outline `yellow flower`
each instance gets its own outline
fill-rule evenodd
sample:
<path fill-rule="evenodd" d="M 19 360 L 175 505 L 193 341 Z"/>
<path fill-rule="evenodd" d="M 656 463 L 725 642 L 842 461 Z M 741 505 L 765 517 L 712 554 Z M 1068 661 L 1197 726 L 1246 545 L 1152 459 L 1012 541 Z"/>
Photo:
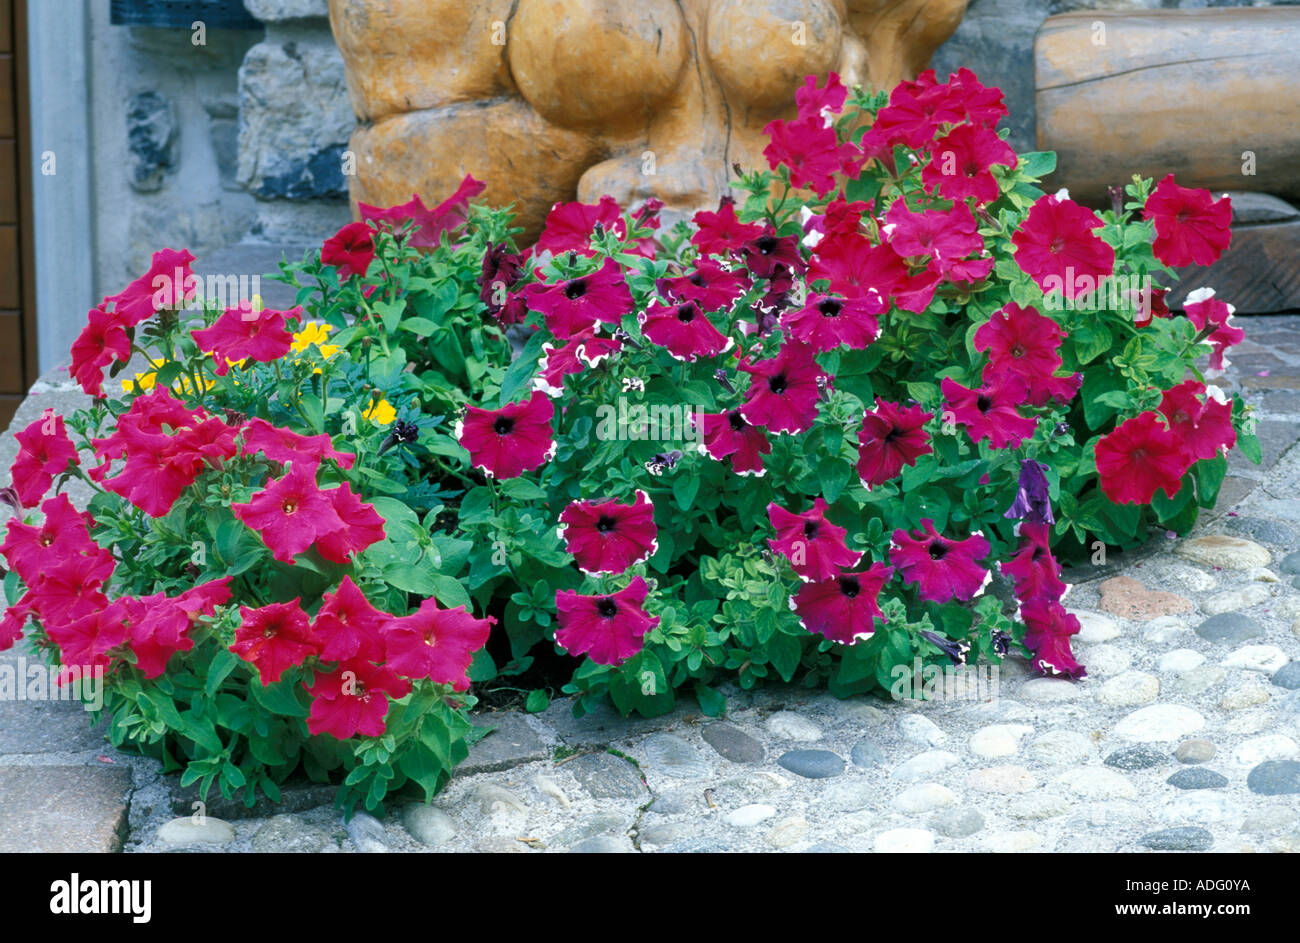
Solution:
<path fill-rule="evenodd" d="M 134 374 L 134 379 L 122 380 L 121 384 L 124 392 L 129 393 L 138 391 L 142 393 L 150 391 L 154 388 L 156 381 L 156 371 L 150 371 L 146 373 L 138 373 Z"/>
<path fill-rule="evenodd" d="M 382 397 L 372 403 L 362 414 L 364 418 L 380 426 L 391 424 L 396 419 L 396 411 L 386 399 Z"/>
<path fill-rule="evenodd" d="M 332 329 L 332 325 L 319 322 L 307 322 L 300 331 L 293 335 L 291 351 L 295 353 L 303 353 L 311 346 L 315 345 L 323 358 L 328 359 L 340 350 L 339 346 L 324 343 Z M 313 374 L 320 374 L 322 370 L 318 367 L 313 370 Z M 301 357 L 294 357 L 294 363 L 300 362 Z"/>

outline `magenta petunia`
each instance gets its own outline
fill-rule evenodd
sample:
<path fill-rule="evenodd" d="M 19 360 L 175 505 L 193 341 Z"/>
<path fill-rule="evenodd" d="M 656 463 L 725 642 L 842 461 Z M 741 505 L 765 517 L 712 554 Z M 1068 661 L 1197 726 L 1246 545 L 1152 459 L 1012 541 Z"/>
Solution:
<path fill-rule="evenodd" d="M 918 458 L 933 451 L 928 434 L 924 430 L 924 424 L 934 418 L 932 413 L 924 411 L 919 404 L 906 408 L 877 397 L 875 410 L 865 413 L 858 437 L 859 445 L 857 471 L 860 478 L 868 488 L 882 484 L 898 476 L 906 465 L 915 465 Z"/>
<path fill-rule="evenodd" d="M 572 655 L 586 655 L 598 664 L 618 665 L 641 650 L 645 635 L 656 627 L 660 620 L 647 614 L 644 609 L 649 587 L 641 576 L 637 576 L 624 589 L 609 595 L 583 596 L 572 590 L 556 591 L 557 624 L 555 643 Z"/>
<path fill-rule="evenodd" d="M 247 503 L 231 504 L 232 511 L 248 527 L 259 534 L 277 561 L 293 564 L 295 556 L 306 551 L 327 535 L 344 528 L 345 524 L 337 512 L 332 495 L 320 489 L 315 480 L 315 466 L 293 464 L 282 478 L 270 482 Z"/>
<path fill-rule="evenodd" d="M 536 390 L 527 401 L 509 404 L 496 410 L 470 407 L 454 432 L 457 440 L 470 454 L 471 463 L 490 476 L 503 479 L 515 477 L 540 467 L 554 456 L 556 447 L 551 424 L 555 409 L 546 394 Z"/>
<path fill-rule="evenodd" d="M 787 311 L 781 318 L 781 325 L 794 339 L 806 343 L 815 351 L 826 352 L 841 346 L 862 350 L 871 344 L 880 333 L 876 316 L 888 310 L 887 304 L 880 297 L 867 297 L 848 299 L 827 295 L 813 294 L 804 307 Z"/>
<path fill-rule="evenodd" d="M 343 661 L 358 657 L 367 661 L 381 661 L 384 656 L 382 631 L 391 617 L 373 606 L 349 576 L 344 576 L 334 593 L 323 593 L 322 604 L 313 621 L 313 632 L 321 647 L 320 656 L 324 661 Z"/>
<path fill-rule="evenodd" d="M 651 304 L 640 317 L 643 336 L 664 348 L 677 360 L 693 361 L 701 357 L 715 356 L 731 348 L 735 342 L 717 330 L 695 302 L 687 301 L 671 306 Z"/>
<path fill-rule="evenodd" d="M 164 248 L 153 253 L 149 271 L 137 278 L 118 294 L 105 298 L 104 305 L 112 304 L 114 313 L 124 327 L 132 327 L 152 316 L 162 309 L 178 307 L 186 300 L 194 296 L 198 287 L 197 278 L 192 274 L 191 265 L 196 259 L 189 251 Z"/>
<path fill-rule="evenodd" d="M 886 621 L 878 605 L 879 592 L 894 572 L 894 568 L 874 562 L 864 571 L 841 573 L 824 580 L 804 583 L 791 600 L 793 609 L 806 630 L 837 642 L 850 645 L 871 635 L 875 628 L 874 619 Z"/>
<path fill-rule="evenodd" d="M 1064 335 L 1056 321 L 1039 313 L 1034 307 L 1008 303 L 977 329 L 974 339 L 975 350 L 987 352 L 989 360 L 981 376 L 986 384 L 995 383 L 1010 374 L 1018 375 L 1028 386 L 1028 404 L 1038 406 L 1053 398 L 1066 403 L 1077 393 L 1082 381 L 1082 375 L 1056 376 L 1056 372 L 1063 364 L 1058 351 Z"/>
<path fill-rule="evenodd" d="M 411 683 L 399 677 L 390 667 L 358 659 L 341 662 L 332 672 L 317 672 L 307 690 L 313 699 L 307 719 L 307 729 L 312 736 L 327 734 L 343 741 L 357 734 L 370 737 L 381 737 L 386 729 L 385 719 L 390 706 L 390 699 L 400 699 L 411 692 Z"/>
<path fill-rule="evenodd" d="M 1212 344 L 1214 349 L 1209 365 L 1211 375 L 1220 373 L 1227 368 L 1228 362 L 1225 356 L 1227 349 L 1240 343 L 1245 337 L 1245 332 L 1231 323 L 1235 307 L 1216 298 L 1214 289 L 1206 287 L 1193 290 L 1184 300 L 1183 311 L 1198 331 L 1206 335 L 1205 340 Z"/>
<path fill-rule="evenodd" d="M 213 355 L 216 364 L 215 371 L 218 376 L 225 376 L 232 362 L 248 359 L 259 362 L 273 362 L 285 356 L 292 347 L 293 338 L 286 325 L 287 318 L 301 318 L 301 306 L 285 311 L 279 311 L 268 308 L 254 311 L 249 302 L 242 306 L 227 308 L 211 327 L 192 331 L 192 335 L 200 350 Z"/>
<path fill-rule="evenodd" d="M 486 190 L 486 184 L 467 175 L 452 195 L 431 209 L 425 205 L 418 194 L 413 194 L 412 199 L 404 204 L 382 208 L 358 202 L 357 209 L 362 220 L 385 224 L 392 229 L 401 228 L 408 223 L 414 223 L 407 242 L 411 247 L 434 248 L 440 244 L 443 233 L 455 230 L 466 222 L 469 201 Z"/>
<path fill-rule="evenodd" d="M 793 272 L 802 273 L 806 266 L 799 252 L 797 236 L 778 236 L 772 226 L 768 224 L 761 235 L 744 244 L 741 251 L 746 269 L 754 278 L 771 278 L 781 265 Z"/>
<path fill-rule="evenodd" d="M 467 691 L 470 683 L 467 673 L 474 654 L 486 644 L 495 618 L 475 618 L 464 606 L 442 610 L 435 599 L 427 598 L 420 606 L 418 611 L 408 616 L 392 619 L 384 630 L 387 665 L 397 673 L 410 679 L 427 678 L 438 684 L 447 684 L 457 691 Z"/>
<path fill-rule="evenodd" d="M 236 629 L 235 641 L 230 647 L 231 651 L 257 668 L 262 685 L 267 686 L 280 680 L 285 671 L 302 664 L 310 657 L 318 653 L 318 644 L 305 613 L 296 598 L 286 603 L 273 603 L 259 608 L 241 607 L 241 625 Z"/>
<path fill-rule="evenodd" d="M 1232 403 L 1225 398 L 1216 398 L 1211 392 L 1223 393 L 1216 390 L 1210 392 L 1205 385 L 1195 380 L 1188 380 L 1164 392 L 1158 409 L 1165 417 L 1172 432 L 1181 439 L 1183 445 L 1195 460 L 1212 459 L 1236 444 L 1236 433 L 1232 423 Z"/>
<path fill-rule="evenodd" d="M 67 435 L 63 417 L 47 411 L 46 415 L 36 420 L 15 435 L 20 447 L 11 468 L 10 475 L 21 504 L 25 507 L 32 507 L 39 503 L 48 491 L 56 475 L 62 474 L 71 465 L 79 465 L 76 448 Z"/>
<path fill-rule="evenodd" d="M 991 549 L 988 541 L 978 533 L 959 541 L 943 537 L 937 532 L 931 519 L 921 520 L 923 530 L 911 534 L 899 528 L 892 534 L 891 559 L 906 583 L 917 585 L 921 600 L 937 602 L 972 599 L 981 591 L 989 577 L 988 571 L 977 562 L 987 557 Z"/>
<path fill-rule="evenodd" d="M 695 213 L 692 220 L 698 230 L 691 236 L 691 243 L 696 246 L 702 256 L 713 255 L 725 255 L 741 248 L 745 243 L 762 235 L 763 225 L 755 223 L 740 223 L 737 217 L 734 198 L 728 195 L 720 198 L 718 211 L 699 210 Z"/>
<path fill-rule="evenodd" d="M 352 490 L 346 481 L 339 486 L 323 493 L 331 500 L 334 511 L 344 525 L 336 530 L 320 534 L 314 544 L 318 552 L 325 560 L 346 565 L 354 556 L 385 537 L 385 522 L 372 505 L 364 503 Z"/>
<path fill-rule="evenodd" d="M 619 263 L 611 258 L 606 258 L 599 269 L 591 273 L 550 284 L 538 281 L 525 287 L 524 292 L 529 308 L 543 314 L 549 331 L 557 338 L 565 340 L 591 329 L 600 321 L 617 326 L 625 314 L 632 310 L 633 302 Z"/>
<path fill-rule="evenodd" d="M 597 502 L 588 500 L 572 502 L 560 515 L 560 531 L 568 552 L 575 557 L 578 567 L 584 572 L 592 574 L 620 574 L 635 564 L 645 561 L 657 551 L 657 528 L 654 522 L 654 506 L 646 492 L 638 489 L 633 504 L 623 504 L 613 501 Z"/>
<path fill-rule="evenodd" d="M 821 198 L 837 186 L 836 175 L 841 174 L 857 177 L 861 153 L 853 144 L 840 141 L 834 127 L 829 127 L 822 116 L 817 114 L 789 121 L 775 120 L 764 126 L 764 132 L 770 141 L 762 153 L 773 170 L 784 164 L 789 170 L 790 184 L 797 188 L 806 188 Z"/>
<path fill-rule="evenodd" d="M 1020 547 L 1011 559 L 1001 564 L 1001 570 L 1012 578 L 1016 596 L 1021 603 L 1037 600 L 1056 601 L 1063 597 L 1067 588 L 1061 579 L 1061 570 L 1050 548 L 1050 528 L 1048 524 L 1024 521 L 1018 525 L 1018 532 L 1021 539 Z"/>
<path fill-rule="evenodd" d="M 702 439 L 699 449 L 716 460 L 729 458 L 734 472 L 743 476 L 752 475 L 760 477 L 764 474 L 762 455 L 771 453 L 771 446 L 763 430 L 747 422 L 738 408 L 724 412 L 709 414 L 693 413 L 691 417 L 693 426 L 698 423 L 698 434 Z"/>
<path fill-rule="evenodd" d="M 1082 298 L 1100 289 L 1104 279 L 1113 273 L 1115 260 L 1115 250 L 1092 231 L 1104 227 L 1104 221 L 1093 211 L 1059 195 L 1044 195 L 1032 205 L 1024 221 L 1012 236 L 1015 263 L 1029 275 L 1044 293 L 1059 291 L 1065 299 Z"/>
<path fill-rule="evenodd" d="M 194 643 L 189 634 L 199 617 L 213 616 L 216 607 L 227 602 L 231 595 L 229 588 L 230 576 L 200 584 L 171 599 L 160 593 L 136 600 L 128 600 L 130 628 L 129 646 L 135 657 L 135 667 L 147 678 L 159 677 L 165 671 L 172 655 L 177 652 L 192 650 Z"/>
<path fill-rule="evenodd" d="M 661 278 L 656 281 L 656 288 L 661 297 L 671 303 L 691 301 L 707 312 L 729 309 L 752 284 L 748 275 L 743 269 L 732 269 L 713 259 L 701 258 L 694 263 L 690 272 L 685 274 Z"/>
<path fill-rule="evenodd" d="M 1100 486 L 1107 498 L 1118 504 L 1149 504 L 1157 490 L 1162 490 L 1171 499 L 1180 491 L 1182 478 L 1194 461 L 1182 439 L 1162 423 L 1162 416 L 1154 412 L 1144 412 L 1135 417 L 1125 420 L 1100 439 L 1095 446 L 1095 460 Z"/>
<path fill-rule="evenodd" d="M 1032 667 L 1040 673 L 1078 679 L 1086 675 L 1084 667 L 1077 662 L 1071 650 L 1070 638 L 1081 630 L 1080 621 L 1057 601 L 1033 600 L 1022 605 L 1019 614 L 1027 629 L 1024 639 L 1025 646 L 1033 652 Z"/>
<path fill-rule="evenodd" d="M 943 137 L 936 141 L 930 150 L 931 160 L 922 170 L 922 183 L 927 193 L 937 193 L 945 199 L 959 201 L 973 198 L 979 205 L 997 200 L 999 193 L 999 185 L 990 168 L 995 165 L 1013 168 L 1017 163 L 1017 156 L 1010 146 L 991 129 L 965 124 L 956 126 Z"/>
<path fill-rule="evenodd" d="M 1148 198 L 1143 211 L 1144 219 L 1153 220 L 1156 233 L 1152 248 L 1157 259 L 1171 267 L 1215 264 L 1231 243 L 1232 202 L 1226 194 L 1216 201 L 1208 190 L 1181 187 L 1174 182 L 1174 176 L 1171 172 L 1162 179 Z"/>
<path fill-rule="evenodd" d="M 976 443 L 987 440 L 993 449 L 1018 448 L 1025 439 L 1032 437 L 1037 427 L 1037 419 L 1020 415 L 1017 406 L 1028 401 L 1028 386 L 1022 378 L 1015 374 L 1008 374 L 995 383 L 979 389 L 970 389 L 946 377 L 940 383 L 945 400 L 945 419 L 964 426 L 972 441 Z"/>
<path fill-rule="evenodd" d="M 68 368 L 70 376 L 76 380 L 86 394 L 95 397 L 102 397 L 103 368 L 113 361 L 125 362 L 131 358 L 131 343 L 126 333 L 126 326 L 119 315 L 106 311 L 102 305 L 89 310 L 86 325 L 71 347 L 71 363 Z"/>
<path fill-rule="evenodd" d="M 828 126 L 833 122 L 833 116 L 839 114 L 843 107 L 847 98 L 847 89 L 836 72 L 830 72 L 823 87 L 818 88 L 818 79 L 816 75 L 805 76 L 803 85 L 796 91 L 795 98 L 797 113 L 800 118 L 818 117 Z"/>
<path fill-rule="evenodd" d="M 39 525 L 24 524 L 19 517 L 9 518 L 5 540 L 0 545 L 0 551 L 11 569 L 29 586 L 35 585 L 42 573 L 52 568 L 65 559 L 94 558 L 104 552 L 92 539 L 89 529 L 93 520 L 88 513 L 76 511 L 66 494 L 61 493 L 44 501 L 41 508 L 45 520 Z"/>
<path fill-rule="evenodd" d="M 584 368 L 592 368 L 622 349 L 622 341 L 616 336 L 598 334 L 594 328 L 578 333 L 559 346 L 548 343 L 543 344 L 533 388 L 552 397 L 562 396 L 564 377 L 582 372 Z"/>
<path fill-rule="evenodd" d="M 611 195 L 603 195 L 597 204 L 585 204 L 578 202 L 555 203 L 545 219 L 543 231 L 534 247 L 534 252 L 538 254 L 548 251 L 556 255 L 573 251 L 585 256 L 596 255 L 590 244 L 597 225 L 606 231 L 614 231 L 621 239 L 626 237 L 626 228 L 618 202 Z"/>
<path fill-rule="evenodd" d="M 793 513 L 773 502 L 767 508 L 769 519 L 776 532 L 776 537 L 767 541 L 772 550 L 786 557 L 797 574 L 805 580 L 820 581 L 833 577 L 844 568 L 854 566 L 862 556 L 862 552 L 850 549 L 846 543 L 847 530 L 830 522 L 825 514 L 829 504 L 820 496 L 814 502 L 813 508 L 800 514 Z"/>
<path fill-rule="evenodd" d="M 260 453 L 272 461 L 282 463 L 318 464 L 324 458 L 333 459 L 342 469 L 352 469 L 356 454 L 340 452 L 334 449 L 330 436 L 324 433 L 313 436 L 304 436 L 287 429 L 276 427 L 262 418 L 253 418 L 243 425 L 241 432 L 242 438 L 240 454 L 250 456 Z"/>
<path fill-rule="evenodd" d="M 811 427 L 817 416 L 817 405 L 823 384 L 829 383 L 830 377 L 817 365 L 812 348 L 802 343 L 787 340 L 776 358 L 751 363 L 743 359 L 738 365 L 739 369 L 750 374 L 752 378 L 741 412 L 747 421 L 775 432 L 801 433 Z"/>

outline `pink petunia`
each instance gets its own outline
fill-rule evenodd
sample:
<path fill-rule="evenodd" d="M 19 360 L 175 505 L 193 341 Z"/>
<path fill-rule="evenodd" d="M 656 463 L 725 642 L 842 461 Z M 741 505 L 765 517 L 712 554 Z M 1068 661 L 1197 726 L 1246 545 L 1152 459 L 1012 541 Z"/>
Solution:
<path fill-rule="evenodd" d="M 586 655 L 598 664 L 619 665 L 642 649 L 644 636 L 658 625 L 660 619 L 649 615 L 643 610 L 649 589 L 644 579 L 637 575 L 624 590 L 605 596 L 583 596 L 572 590 L 556 591 L 557 627 L 555 643 L 572 655 Z"/>
<path fill-rule="evenodd" d="M 615 502 L 574 501 L 561 513 L 559 520 L 567 551 L 574 556 L 582 572 L 615 574 L 624 572 L 630 567 L 647 559 L 657 551 L 657 528 L 653 520 L 654 506 L 646 492 L 638 489 L 633 504 L 622 504 Z"/>
<path fill-rule="evenodd" d="M 891 559 L 906 583 L 917 585 L 922 600 L 937 602 L 972 599 L 980 592 L 989 577 L 988 571 L 977 562 L 987 557 L 991 549 L 988 541 L 978 533 L 959 541 L 943 537 L 937 532 L 931 519 L 921 520 L 923 530 L 911 534 L 899 528 L 892 534 Z"/>

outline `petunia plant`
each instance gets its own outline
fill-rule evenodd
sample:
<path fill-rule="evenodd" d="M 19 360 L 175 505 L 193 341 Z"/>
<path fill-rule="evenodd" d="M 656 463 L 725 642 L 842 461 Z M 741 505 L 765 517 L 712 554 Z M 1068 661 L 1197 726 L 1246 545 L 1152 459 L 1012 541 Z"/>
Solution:
<path fill-rule="evenodd" d="M 1184 534 L 1216 499 L 1231 447 L 1259 460 L 1248 408 L 1211 383 L 1242 336 L 1227 302 L 1201 289 L 1176 313 L 1164 301 L 1176 267 L 1214 263 L 1230 242 L 1230 203 L 1172 181 L 1132 180 L 1100 211 L 1038 186 L 1055 166 L 1051 153 L 1016 154 L 999 131 L 1003 95 L 963 69 L 942 82 L 930 71 L 884 95 L 810 77 L 797 93 L 797 116 L 768 125 L 767 168 L 742 175 L 717 206 L 668 225 L 662 204 L 557 203 L 535 245 L 519 246 L 507 211 L 468 205 L 482 189 L 471 177 L 443 204 L 370 208 L 281 276 L 298 296 L 286 311 L 248 299 L 227 308 L 193 301 L 189 253 L 163 249 L 147 274 L 91 310 L 69 368 L 93 402 L 71 416 L 45 416 L 21 432 L 12 476 L 0 648 L 27 633 L 73 676 L 102 671 L 113 742 L 153 753 L 188 782 L 272 798 L 294 773 L 341 780 L 340 802 L 375 809 L 399 791 L 432 796 L 468 751 L 473 690 L 521 688 L 536 711 L 559 689 L 575 695 L 578 713 L 607 697 L 623 712 L 665 713 L 687 692 L 711 715 L 726 708 L 716 685 L 780 679 L 845 695 L 893 690 L 924 667 L 996 662 L 1014 650 L 1042 673 L 1081 678 L 1062 562 L 1085 564 L 1169 530 Z M 58 486 L 74 477 L 94 493 L 83 511 Z"/>

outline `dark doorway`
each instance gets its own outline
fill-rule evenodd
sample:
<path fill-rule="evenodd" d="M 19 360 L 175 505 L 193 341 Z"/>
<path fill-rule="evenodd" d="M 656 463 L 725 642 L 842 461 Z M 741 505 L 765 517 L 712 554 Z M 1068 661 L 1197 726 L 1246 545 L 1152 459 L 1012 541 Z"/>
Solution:
<path fill-rule="evenodd" d="M 30 251 L 31 220 L 29 143 L 28 137 L 25 0 L 0 0 L 0 430 L 7 426 L 27 389 L 36 379 L 36 335 Z"/>

